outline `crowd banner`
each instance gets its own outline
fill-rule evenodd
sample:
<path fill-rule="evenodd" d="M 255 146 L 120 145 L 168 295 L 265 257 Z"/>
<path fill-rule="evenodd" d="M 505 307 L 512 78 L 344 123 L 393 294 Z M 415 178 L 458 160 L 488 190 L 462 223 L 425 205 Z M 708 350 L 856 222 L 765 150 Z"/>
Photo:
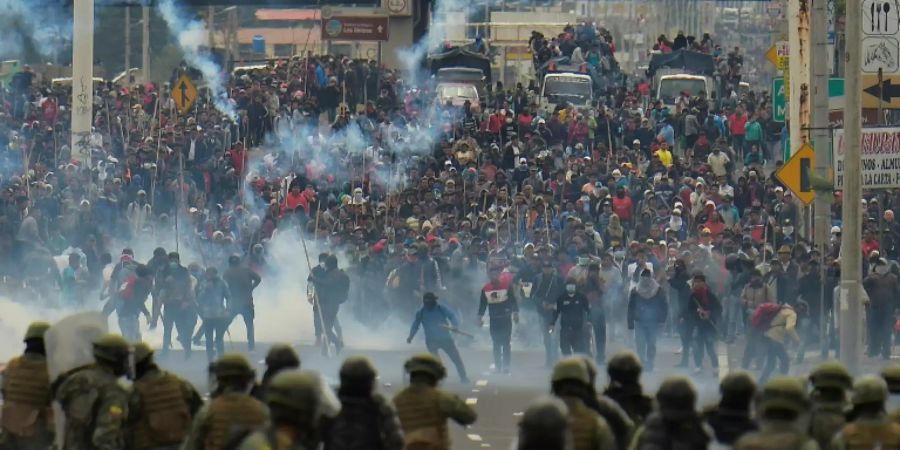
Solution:
<path fill-rule="evenodd" d="M 861 173 L 863 189 L 872 189 L 895 188 L 900 187 L 900 127 L 888 127 L 884 128 L 866 128 L 862 129 L 861 146 Z M 843 129 L 834 129 L 833 141 L 834 187 L 838 190 L 842 189 L 843 184 L 844 168 L 845 142 Z"/>

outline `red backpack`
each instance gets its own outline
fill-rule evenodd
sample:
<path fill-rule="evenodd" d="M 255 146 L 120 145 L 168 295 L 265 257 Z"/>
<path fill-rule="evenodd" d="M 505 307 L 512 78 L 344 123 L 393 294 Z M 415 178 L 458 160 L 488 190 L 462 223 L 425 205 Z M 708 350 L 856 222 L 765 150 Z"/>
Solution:
<path fill-rule="evenodd" d="M 759 305 L 754 311 L 750 320 L 752 328 L 762 331 L 767 330 L 773 318 L 777 315 L 781 308 L 781 305 L 771 302 L 767 302 Z"/>

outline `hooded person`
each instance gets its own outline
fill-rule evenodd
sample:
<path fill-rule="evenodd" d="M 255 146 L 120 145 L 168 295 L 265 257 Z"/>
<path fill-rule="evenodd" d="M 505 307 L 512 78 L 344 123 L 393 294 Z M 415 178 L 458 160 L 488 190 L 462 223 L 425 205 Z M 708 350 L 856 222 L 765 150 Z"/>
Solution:
<path fill-rule="evenodd" d="M 656 344 L 658 333 L 667 318 L 668 312 L 667 301 L 665 295 L 649 270 L 644 269 L 635 288 L 631 291 L 627 312 L 628 330 L 635 330 L 637 351 L 646 370 L 653 370 L 656 353 Z"/>
<path fill-rule="evenodd" d="M 426 292 L 423 296 L 423 306 L 416 314 L 406 343 L 411 343 L 421 326 L 424 330 L 426 346 L 429 352 L 433 355 L 438 356 L 438 351 L 444 351 L 454 364 L 456 368 L 462 383 L 469 383 L 463 361 L 456 346 L 451 332 L 457 329 L 460 323 L 458 317 L 454 311 L 445 305 L 438 303 L 438 296 L 431 292 Z"/>

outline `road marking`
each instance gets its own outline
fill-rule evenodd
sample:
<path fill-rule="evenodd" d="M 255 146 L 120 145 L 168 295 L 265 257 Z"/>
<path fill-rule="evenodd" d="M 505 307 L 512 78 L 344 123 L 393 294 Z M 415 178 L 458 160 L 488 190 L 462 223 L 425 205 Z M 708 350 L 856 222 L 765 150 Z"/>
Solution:
<path fill-rule="evenodd" d="M 486 380 L 479 380 L 476 382 L 476 386 L 482 387 L 487 385 L 488 383 L 488 381 Z"/>
<path fill-rule="evenodd" d="M 482 443 L 481 446 L 483 448 L 488 448 L 492 446 L 488 443 Z"/>
<path fill-rule="evenodd" d="M 476 397 L 466 398 L 465 402 L 467 405 L 471 405 L 473 406 L 477 404 L 478 400 Z"/>
<path fill-rule="evenodd" d="M 520 417 L 524 415 L 524 412 L 515 412 L 514 411 L 513 416 L 518 417 Z"/>
<path fill-rule="evenodd" d="M 471 392 L 475 393 L 479 393 L 481 391 L 478 389 L 472 389 Z"/>
<path fill-rule="evenodd" d="M 480 442 L 483 440 L 481 436 L 477 434 L 467 434 L 467 437 L 471 440 L 476 442 Z"/>
<path fill-rule="evenodd" d="M 727 345 L 725 353 L 718 355 L 719 369 L 718 375 L 720 380 L 724 379 L 729 372 L 729 360 L 727 352 Z"/>

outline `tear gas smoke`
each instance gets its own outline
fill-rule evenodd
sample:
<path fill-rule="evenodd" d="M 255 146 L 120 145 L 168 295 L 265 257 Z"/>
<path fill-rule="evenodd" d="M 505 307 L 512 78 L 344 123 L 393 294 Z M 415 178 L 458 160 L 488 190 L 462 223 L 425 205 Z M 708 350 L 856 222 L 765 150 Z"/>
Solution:
<path fill-rule="evenodd" d="M 72 20 L 66 9 L 57 5 L 47 6 L 34 5 L 34 2 L 22 0 L 0 0 L 0 55 L 9 58 L 21 57 L 29 44 L 41 57 L 53 57 L 72 42 Z"/>
<path fill-rule="evenodd" d="M 436 0 L 427 33 L 412 47 L 401 49 L 397 51 L 400 60 L 404 66 L 407 84 L 414 86 L 421 85 L 426 75 L 422 73 L 421 61 L 431 52 L 443 46 L 447 39 L 447 32 L 449 13 L 462 11 L 467 20 L 471 12 L 471 3 L 460 0 Z"/>
<path fill-rule="evenodd" d="M 205 25 L 200 21 L 189 18 L 180 9 L 173 0 L 164 0 L 159 5 L 159 11 L 167 24 L 170 32 L 183 53 L 188 65 L 195 68 L 201 72 L 205 83 L 209 89 L 213 104 L 218 111 L 232 120 L 237 120 L 237 114 L 233 103 L 228 97 L 222 70 L 212 59 L 208 51 L 202 48 L 211 44 L 207 42 L 208 31 Z"/>

